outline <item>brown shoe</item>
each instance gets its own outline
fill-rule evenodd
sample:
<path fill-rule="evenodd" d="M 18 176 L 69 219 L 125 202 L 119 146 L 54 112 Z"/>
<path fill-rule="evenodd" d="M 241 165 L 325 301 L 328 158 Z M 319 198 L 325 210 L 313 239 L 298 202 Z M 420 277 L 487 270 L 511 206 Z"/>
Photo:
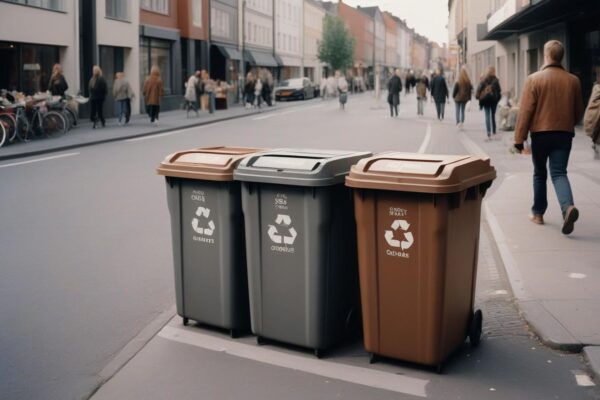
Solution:
<path fill-rule="evenodd" d="M 544 223 L 543 216 L 542 214 L 530 214 L 529 217 L 530 221 L 531 221 L 536 224 L 541 225 L 545 224 Z"/>
<path fill-rule="evenodd" d="M 567 235 L 573 232 L 574 228 L 574 224 L 577 220 L 579 216 L 579 212 L 578 209 L 573 206 L 569 206 L 565 214 L 564 221 L 562 229 L 562 233 L 566 235 Z"/>

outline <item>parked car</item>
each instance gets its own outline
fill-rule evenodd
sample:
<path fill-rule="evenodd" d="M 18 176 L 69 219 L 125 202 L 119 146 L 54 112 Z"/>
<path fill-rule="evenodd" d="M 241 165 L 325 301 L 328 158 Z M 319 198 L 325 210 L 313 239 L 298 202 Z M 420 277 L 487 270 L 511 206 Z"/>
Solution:
<path fill-rule="evenodd" d="M 291 100 L 297 99 L 302 100 L 316 97 L 315 96 L 314 86 L 308 78 L 295 78 L 282 81 L 275 89 L 275 97 L 276 101 Z"/>

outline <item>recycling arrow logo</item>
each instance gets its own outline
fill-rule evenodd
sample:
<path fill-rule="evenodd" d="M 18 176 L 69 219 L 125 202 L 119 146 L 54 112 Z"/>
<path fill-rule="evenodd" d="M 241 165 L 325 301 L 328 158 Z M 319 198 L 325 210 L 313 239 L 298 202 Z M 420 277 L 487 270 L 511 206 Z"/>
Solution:
<path fill-rule="evenodd" d="M 200 221 L 199 217 L 208 220 L 210 213 L 210 209 L 200 206 L 195 213 L 196 217 L 193 218 L 191 223 L 193 230 L 197 233 L 201 235 L 212 236 L 215 229 L 215 225 L 212 219 L 208 221 L 208 227 L 200 227 Z"/>
<path fill-rule="evenodd" d="M 394 220 L 391 226 L 392 230 L 385 230 L 385 236 L 386 242 L 392 247 L 401 248 L 403 251 L 409 249 L 413 245 L 414 241 L 413 234 L 408 231 L 410 224 L 405 220 Z M 394 232 L 400 228 L 404 233 L 404 240 L 400 240 L 394 239 Z"/>
<path fill-rule="evenodd" d="M 297 232 L 291 225 L 291 217 L 288 215 L 278 214 L 274 223 L 281 228 L 287 228 L 289 235 L 281 235 L 275 225 L 269 225 L 268 234 L 270 238 L 274 243 L 279 244 L 293 245 L 294 242 L 297 236 Z"/>

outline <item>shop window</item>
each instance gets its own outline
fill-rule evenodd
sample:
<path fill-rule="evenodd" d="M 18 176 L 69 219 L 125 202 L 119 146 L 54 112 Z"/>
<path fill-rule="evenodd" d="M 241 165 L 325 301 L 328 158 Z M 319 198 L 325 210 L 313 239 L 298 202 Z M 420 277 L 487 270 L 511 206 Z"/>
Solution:
<path fill-rule="evenodd" d="M 140 47 L 140 76 L 143 84 L 144 80 L 149 76 L 151 68 L 154 65 L 159 66 L 161 77 L 163 81 L 165 95 L 168 95 L 172 93 L 172 78 L 173 72 L 171 67 L 172 51 L 170 41 L 146 38 L 141 38 Z"/>
<path fill-rule="evenodd" d="M 63 0 L 3 0 L 5 1 L 25 5 L 35 7 L 43 8 L 58 11 L 64 11 L 64 4 Z"/>
<path fill-rule="evenodd" d="M 192 17 L 193 25 L 197 27 L 202 27 L 202 0 L 193 0 L 192 5 L 192 11 L 193 19 Z"/>
<path fill-rule="evenodd" d="M 29 95 L 47 90 L 49 81 L 51 74 L 53 65 L 59 62 L 59 54 L 58 47 L 52 46 L 34 45 L 4 42 L 0 42 L 0 59 L 3 60 L 0 64 L 0 88 L 10 90 L 20 91 Z"/>
<path fill-rule="evenodd" d="M 141 8 L 146 10 L 163 14 L 169 14 L 169 0 L 141 0 L 140 3 Z"/>
<path fill-rule="evenodd" d="M 130 5 L 129 4 L 129 0 L 106 0 L 106 17 L 120 20 L 125 21 L 130 21 L 129 9 Z"/>

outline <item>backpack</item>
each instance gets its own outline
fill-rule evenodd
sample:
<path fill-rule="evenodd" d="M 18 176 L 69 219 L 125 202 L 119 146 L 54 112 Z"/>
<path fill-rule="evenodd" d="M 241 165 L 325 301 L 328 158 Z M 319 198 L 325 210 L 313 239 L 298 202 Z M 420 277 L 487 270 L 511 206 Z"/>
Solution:
<path fill-rule="evenodd" d="M 495 99 L 494 90 L 492 83 L 485 83 L 480 93 L 479 98 L 480 102 L 484 103 L 485 104 L 489 104 L 493 103 Z"/>

